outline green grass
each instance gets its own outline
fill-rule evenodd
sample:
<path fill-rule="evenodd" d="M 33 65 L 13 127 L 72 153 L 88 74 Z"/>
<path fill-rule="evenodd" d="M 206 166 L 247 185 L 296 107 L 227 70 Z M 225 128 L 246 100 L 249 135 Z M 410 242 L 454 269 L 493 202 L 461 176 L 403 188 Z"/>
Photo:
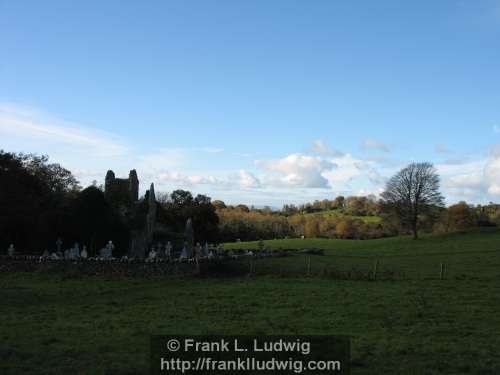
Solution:
<path fill-rule="evenodd" d="M 422 270 L 430 266 L 429 274 L 436 274 L 436 259 L 454 259 L 453 267 L 461 269 L 457 274 L 450 272 L 446 279 L 415 277 L 394 281 L 358 281 L 336 280 L 318 277 L 259 277 L 231 279 L 108 279 L 101 277 L 79 278 L 48 274 L 0 273 L 0 374 L 146 374 L 148 370 L 149 334 L 346 334 L 352 336 L 353 374 L 500 374 L 500 313 L 500 245 L 499 231 L 489 230 L 463 234 L 428 236 L 418 241 L 402 238 L 362 241 L 334 240 L 294 240 L 266 241 L 270 246 L 288 248 L 317 247 L 326 249 L 326 256 L 313 257 L 313 267 L 334 267 L 343 258 L 347 265 L 355 265 L 365 258 L 370 266 L 373 259 L 380 259 L 380 263 L 403 267 L 412 265 Z M 304 257 L 256 260 L 256 268 L 277 261 L 287 263 L 287 267 L 304 266 Z M 226 247 L 256 247 L 256 243 L 237 243 Z"/>
<path fill-rule="evenodd" d="M 376 260 L 380 271 L 391 271 L 401 274 L 405 278 L 435 278 L 439 277 L 441 262 L 445 268 L 445 275 L 450 278 L 496 278 L 500 273 L 500 230 L 493 228 L 472 231 L 468 233 L 453 233 L 441 235 L 426 235 L 415 242 L 410 236 L 368 240 L 314 239 L 289 239 L 264 241 L 265 245 L 275 249 L 296 249 L 313 248 L 324 249 L 326 255 L 322 257 L 316 256 L 311 256 L 311 270 L 318 272 L 330 269 L 349 270 L 353 269 L 368 272 L 372 270 Z M 283 271 L 305 272 L 304 257 L 288 257 L 284 258 L 266 259 L 256 265 L 263 269 L 276 268 L 278 262 Z M 230 243 L 225 245 L 226 249 L 258 249 L 258 241 L 248 242 Z"/>

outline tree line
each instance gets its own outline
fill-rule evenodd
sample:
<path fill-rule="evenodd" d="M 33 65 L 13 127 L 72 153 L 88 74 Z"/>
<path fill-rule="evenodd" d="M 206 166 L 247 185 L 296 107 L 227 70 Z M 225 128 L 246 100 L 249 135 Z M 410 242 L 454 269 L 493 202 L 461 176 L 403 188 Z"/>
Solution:
<path fill-rule="evenodd" d="M 384 191 L 378 200 L 373 196 L 353 196 L 349 197 L 339 196 L 331 200 L 327 199 L 297 206 L 293 205 L 284 205 L 280 211 L 262 210 L 249 208 L 245 205 L 227 206 L 221 201 L 216 202 L 217 212 L 220 218 L 220 234 L 227 240 L 238 238 L 245 240 L 294 237 L 317 237 L 351 239 L 368 239 L 407 234 L 411 234 L 416 239 L 421 231 L 434 232 L 463 231 L 476 226 L 500 226 L 500 205 L 492 203 L 484 206 L 480 205 L 476 206 L 461 202 L 445 208 L 444 199 L 440 192 L 440 179 L 433 165 L 429 163 L 412 163 L 395 174 L 388 182 Z"/>
<path fill-rule="evenodd" d="M 114 242 L 117 250 L 116 255 L 126 254 L 130 244 L 131 232 L 144 226 L 148 205 L 148 196 L 142 197 L 132 210 L 124 211 L 121 205 L 107 199 L 101 186 L 94 185 L 83 189 L 70 171 L 55 163 L 49 163 L 48 157 L 31 154 L 10 153 L 0 150 L 0 249 L 6 249 L 11 243 L 21 252 L 39 253 L 45 250 L 54 251 L 57 240 L 61 238 L 64 247 L 69 248 L 76 242 L 86 246 L 92 256 L 110 240 Z M 189 191 L 177 190 L 169 194 L 163 194 L 157 200 L 155 240 L 182 242 L 186 220 L 191 217 L 196 229 L 195 240 L 213 242 L 219 240 L 218 229 L 219 219 L 209 197 L 203 195 L 193 196 Z"/>
<path fill-rule="evenodd" d="M 434 232 L 463 231 L 475 226 L 491 226 L 500 225 L 500 205 L 492 203 L 485 205 L 472 205 L 462 202 L 446 207 L 439 191 L 439 177 L 431 163 L 414 163 L 403 169 L 390 179 L 380 200 L 373 196 L 359 197 L 336 197 L 299 205 L 284 205 L 281 210 L 275 211 L 268 207 L 260 208 L 249 207 L 243 204 L 232 206 L 204 195 L 193 196 L 189 191 L 181 190 L 157 195 L 157 227 L 156 235 L 158 239 L 182 242 L 186 218 L 192 218 L 195 230 L 196 241 L 221 242 L 300 237 L 315 237 L 357 239 L 377 238 L 411 233 L 416 239 L 419 232 Z M 124 217 L 121 208 L 107 200 L 101 187 L 96 184 L 83 189 L 70 171 L 55 163 L 50 163 L 48 157 L 29 154 L 8 153 L 0 150 L 0 248 L 6 249 L 13 242 L 20 251 L 40 251 L 53 249 L 57 238 L 63 238 L 66 247 L 76 242 L 87 245 L 94 252 L 112 239 L 121 253 L 125 253 L 129 245 L 131 232 L 142 225 L 141 217 L 147 209 L 147 197 L 141 199 L 137 204 L 132 218 Z"/>

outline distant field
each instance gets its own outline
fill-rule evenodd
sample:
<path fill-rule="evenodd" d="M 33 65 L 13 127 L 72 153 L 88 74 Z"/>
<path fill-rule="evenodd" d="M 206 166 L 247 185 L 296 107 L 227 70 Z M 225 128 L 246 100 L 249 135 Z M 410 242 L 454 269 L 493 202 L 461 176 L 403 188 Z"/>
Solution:
<path fill-rule="evenodd" d="M 352 269 L 366 271 L 372 270 L 376 260 L 381 271 L 387 270 L 402 273 L 405 278 L 434 278 L 439 277 L 441 262 L 445 268 L 445 274 L 449 277 L 474 277 L 485 278 L 498 277 L 500 273 L 500 230 L 496 228 L 489 228 L 465 233 L 453 233 L 441 235 L 427 235 L 416 241 L 409 236 L 369 240 L 315 239 L 289 239 L 264 241 L 265 245 L 275 249 L 293 249 L 316 248 L 325 250 L 325 256 L 311 256 L 311 267 L 313 271 L 319 272 L 333 268 L 344 270 Z M 267 267 L 271 264 L 275 267 L 278 262 L 286 269 L 298 271 L 304 270 L 304 260 L 300 256 L 274 259 L 264 259 L 261 263 L 261 267 Z M 258 249 L 258 241 L 225 244 L 226 249 Z"/>
<path fill-rule="evenodd" d="M 311 276 L 286 277 L 282 275 L 232 278 L 133 279 L 107 279 L 103 277 L 79 277 L 70 274 L 0 273 L 0 374 L 102 374 L 127 375 L 148 373 L 148 339 L 151 334 L 345 334 L 352 336 L 353 374 L 500 374 L 500 320 L 500 234 L 497 229 L 461 234 L 428 236 L 418 241 L 402 238 L 362 241 L 312 239 L 265 241 L 272 247 L 293 248 L 314 247 L 326 249 L 326 256 L 311 256 L 313 272 Z M 394 281 L 360 281 L 328 279 L 319 275 L 321 268 L 343 266 L 371 269 L 374 259 L 379 259 L 381 265 L 419 270 L 430 277 L 413 277 Z M 281 266 L 303 271 L 305 256 L 256 260 L 255 267 Z M 449 264 L 450 273 L 445 280 L 438 280 L 436 267 L 443 259 Z M 227 248 L 257 248 L 257 242 L 226 244 Z"/>
<path fill-rule="evenodd" d="M 348 217 L 354 219 L 358 219 L 367 223 L 376 223 L 381 221 L 381 218 L 378 216 L 362 216 L 348 215 L 344 214 L 341 210 L 335 209 L 337 210 L 328 210 L 315 213 L 309 213 L 304 215 L 307 216 L 312 216 L 333 217 Z"/>

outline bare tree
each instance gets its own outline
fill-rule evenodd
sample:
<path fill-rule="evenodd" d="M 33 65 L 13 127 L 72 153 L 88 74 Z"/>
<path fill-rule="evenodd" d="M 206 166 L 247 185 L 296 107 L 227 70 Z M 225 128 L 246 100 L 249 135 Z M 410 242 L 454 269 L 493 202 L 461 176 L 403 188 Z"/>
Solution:
<path fill-rule="evenodd" d="M 404 168 L 391 178 L 387 183 L 385 191 L 381 196 L 383 205 L 386 210 L 396 215 L 402 224 L 408 226 L 413 233 L 414 239 L 418 239 L 419 216 L 424 215 L 433 216 L 440 208 L 444 206 L 444 199 L 439 190 L 440 183 L 440 179 L 434 166 L 430 163 L 425 162 L 423 163 L 413 163 Z"/>

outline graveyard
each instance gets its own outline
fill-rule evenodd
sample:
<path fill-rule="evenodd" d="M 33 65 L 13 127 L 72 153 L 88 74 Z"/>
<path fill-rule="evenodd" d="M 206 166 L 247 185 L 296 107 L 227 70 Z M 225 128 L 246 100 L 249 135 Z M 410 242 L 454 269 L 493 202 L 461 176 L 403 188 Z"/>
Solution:
<path fill-rule="evenodd" d="M 67 266 L 27 272 L 22 270 L 0 273 L 0 289 L 2 325 L 1 373 L 52 374 L 148 374 L 148 342 L 150 334 L 345 334 L 352 337 L 352 374 L 397 373 L 464 374 L 496 374 L 500 370 L 497 349 L 500 345 L 498 310 L 500 306 L 500 233 L 494 228 L 443 235 L 428 235 L 417 241 L 402 237 L 367 241 L 312 239 L 295 239 L 258 242 L 226 243 L 224 247 L 232 255 L 221 262 L 235 267 L 239 272 L 197 273 L 195 263 L 180 263 L 191 269 L 192 273 L 155 275 L 139 274 L 134 277 L 117 273 L 87 273 L 79 271 L 74 261 L 34 260 L 36 264 L 63 263 Z M 147 268 L 169 264 L 157 260 L 139 263 Z M 263 247 L 272 255 L 259 255 Z M 324 250 L 303 253 L 301 249 Z M 220 261 L 206 258 L 206 263 Z"/>

